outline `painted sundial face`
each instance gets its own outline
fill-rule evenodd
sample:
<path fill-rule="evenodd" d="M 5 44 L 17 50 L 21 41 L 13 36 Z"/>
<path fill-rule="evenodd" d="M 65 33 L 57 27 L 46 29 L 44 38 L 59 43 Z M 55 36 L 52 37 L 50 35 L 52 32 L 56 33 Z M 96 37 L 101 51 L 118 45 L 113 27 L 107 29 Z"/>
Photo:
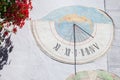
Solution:
<path fill-rule="evenodd" d="M 109 16 L 108 16 L 103 12 L 97 9 L 93 8 L 84 7 L 78 6 L 73 6 L 69 7 L 66 7 L 58 9 L 50 13 L 46 16 L 41 19 L 42 20 L 32 21 L 32 30 L 36 41 L 41 50 L 51 58 L 60 62 L 72 64 L 74 64 L 74 53 L 76 53 L 76 63 L 79 64 L 88 62 L 92 61 L 106 53 L 107 50 L 109 49 L 113 39 L 113 33 L 114 33 L 112 20 L 111 20 Z"/>

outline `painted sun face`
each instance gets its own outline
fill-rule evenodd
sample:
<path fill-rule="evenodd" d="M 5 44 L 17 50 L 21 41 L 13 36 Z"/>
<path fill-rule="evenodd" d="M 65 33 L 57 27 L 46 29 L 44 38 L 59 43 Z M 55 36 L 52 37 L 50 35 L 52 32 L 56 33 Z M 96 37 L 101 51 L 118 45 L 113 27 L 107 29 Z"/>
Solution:
<path fill-rule="evenodd" d="M 80 16 L 76 14 L 70 14 L 65 16 L 58 21 L 62 22 L 61 21 L 74 22 L 88 22 L 89 23 L 91 21 L 84 16 Z"/>

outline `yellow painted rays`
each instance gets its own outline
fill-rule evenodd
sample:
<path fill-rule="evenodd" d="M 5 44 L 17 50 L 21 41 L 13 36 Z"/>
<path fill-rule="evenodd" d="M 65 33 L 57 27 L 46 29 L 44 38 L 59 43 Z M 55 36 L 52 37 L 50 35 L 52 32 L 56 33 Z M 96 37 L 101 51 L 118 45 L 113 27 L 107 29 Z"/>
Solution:
<path fill-rule="evenodd" d="M 82 22 L 87 23 L 90 25 L 91 29 L 93 29 L 93 26 L 92 21 L 84 16 L 80 16 L 76 14 L 70 14 L 68 15 L 67 15 L 59 19 L 60 22 L 66 21 L 69 22 L 73 22 L 84 23 Z"/>

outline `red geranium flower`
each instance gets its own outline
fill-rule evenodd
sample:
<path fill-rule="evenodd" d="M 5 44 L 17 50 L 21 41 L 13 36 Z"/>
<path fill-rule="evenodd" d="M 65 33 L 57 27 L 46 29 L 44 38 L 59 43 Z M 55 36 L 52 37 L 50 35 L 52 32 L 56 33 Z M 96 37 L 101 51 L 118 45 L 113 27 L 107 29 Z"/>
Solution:
<path fill-rule="evenodd" d="M 13 28 L 13 33 L 16 33 L 17 32 L 17 28 Z"/>
<path fill-rule="evenodd" d="M 7 26 L 8 27 L 12 24 L 12 25 L 17 26 L 20 28 L 22 28 L 24 26 L 25 22 L 26 19 L 29 18 L 29 11 L 32 9 L 31 0 L 12 0 L 8 1 L 4 0 L 0 3 L 0 6 L 6 6 L 5 7 L 5 9 L 4 9 L 0 7 L 0 13 L 1 14 L 3 15 L 0 15 L 0 19 L 1 17 L 2 21 L 0 21 L 0 24 L 3 24 L 2 27 L 3 28 Z M 5 4 L 3 5 L 3 1 Z M 4 26 L 5 24 L 6 26 Z M 15 32 L 14 30 L 13 32 Z"/>

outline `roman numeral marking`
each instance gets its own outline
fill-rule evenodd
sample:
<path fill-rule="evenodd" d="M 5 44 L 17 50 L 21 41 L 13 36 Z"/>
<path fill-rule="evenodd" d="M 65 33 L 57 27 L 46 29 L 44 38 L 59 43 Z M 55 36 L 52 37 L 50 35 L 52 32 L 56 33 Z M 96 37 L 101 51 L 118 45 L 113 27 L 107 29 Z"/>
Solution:
<path fill-rule="evenodd" d="M 88 48 L 85 48 L 86 53 L 89 55 L 90 55 L 90 52 Z"/>
<path fill-rule="evenodd" d="M 58 50 L 61 46 L 61 44 L 57 43 L 55 47 L 52 48 L 56 51 L 58 51 Z"/>
<path fill-rule="evenodd" d="M 92 45 L 98 49 L 99 49 L 99 47 L 97 43 L 96 43 Z"/>
<path fill-rule="evenodd" d="M 100 49 L 97 43 L 93 43 L 93 44 L 83 49 L 80 49 L 80 54 L 81 52 L 82 56 L 89 55 L 94 53 L 98 50 Z"/>
<path fill-rule="evenodd" d="M 95 50 L 93 46 L 89 46 L 89 49 L 92 54 L 93 52 L 94 54 Z"/>
<path fill-rule="evenodd" d="M 66 56 L 70 56 L 71 49 L 67 48 L 65 50 L 65 54 Z"/>
<path fill-rule="evenodd" d="M 80 49 L 83 57 L 84 55 L 85 57 L 83 49 Z"/>

